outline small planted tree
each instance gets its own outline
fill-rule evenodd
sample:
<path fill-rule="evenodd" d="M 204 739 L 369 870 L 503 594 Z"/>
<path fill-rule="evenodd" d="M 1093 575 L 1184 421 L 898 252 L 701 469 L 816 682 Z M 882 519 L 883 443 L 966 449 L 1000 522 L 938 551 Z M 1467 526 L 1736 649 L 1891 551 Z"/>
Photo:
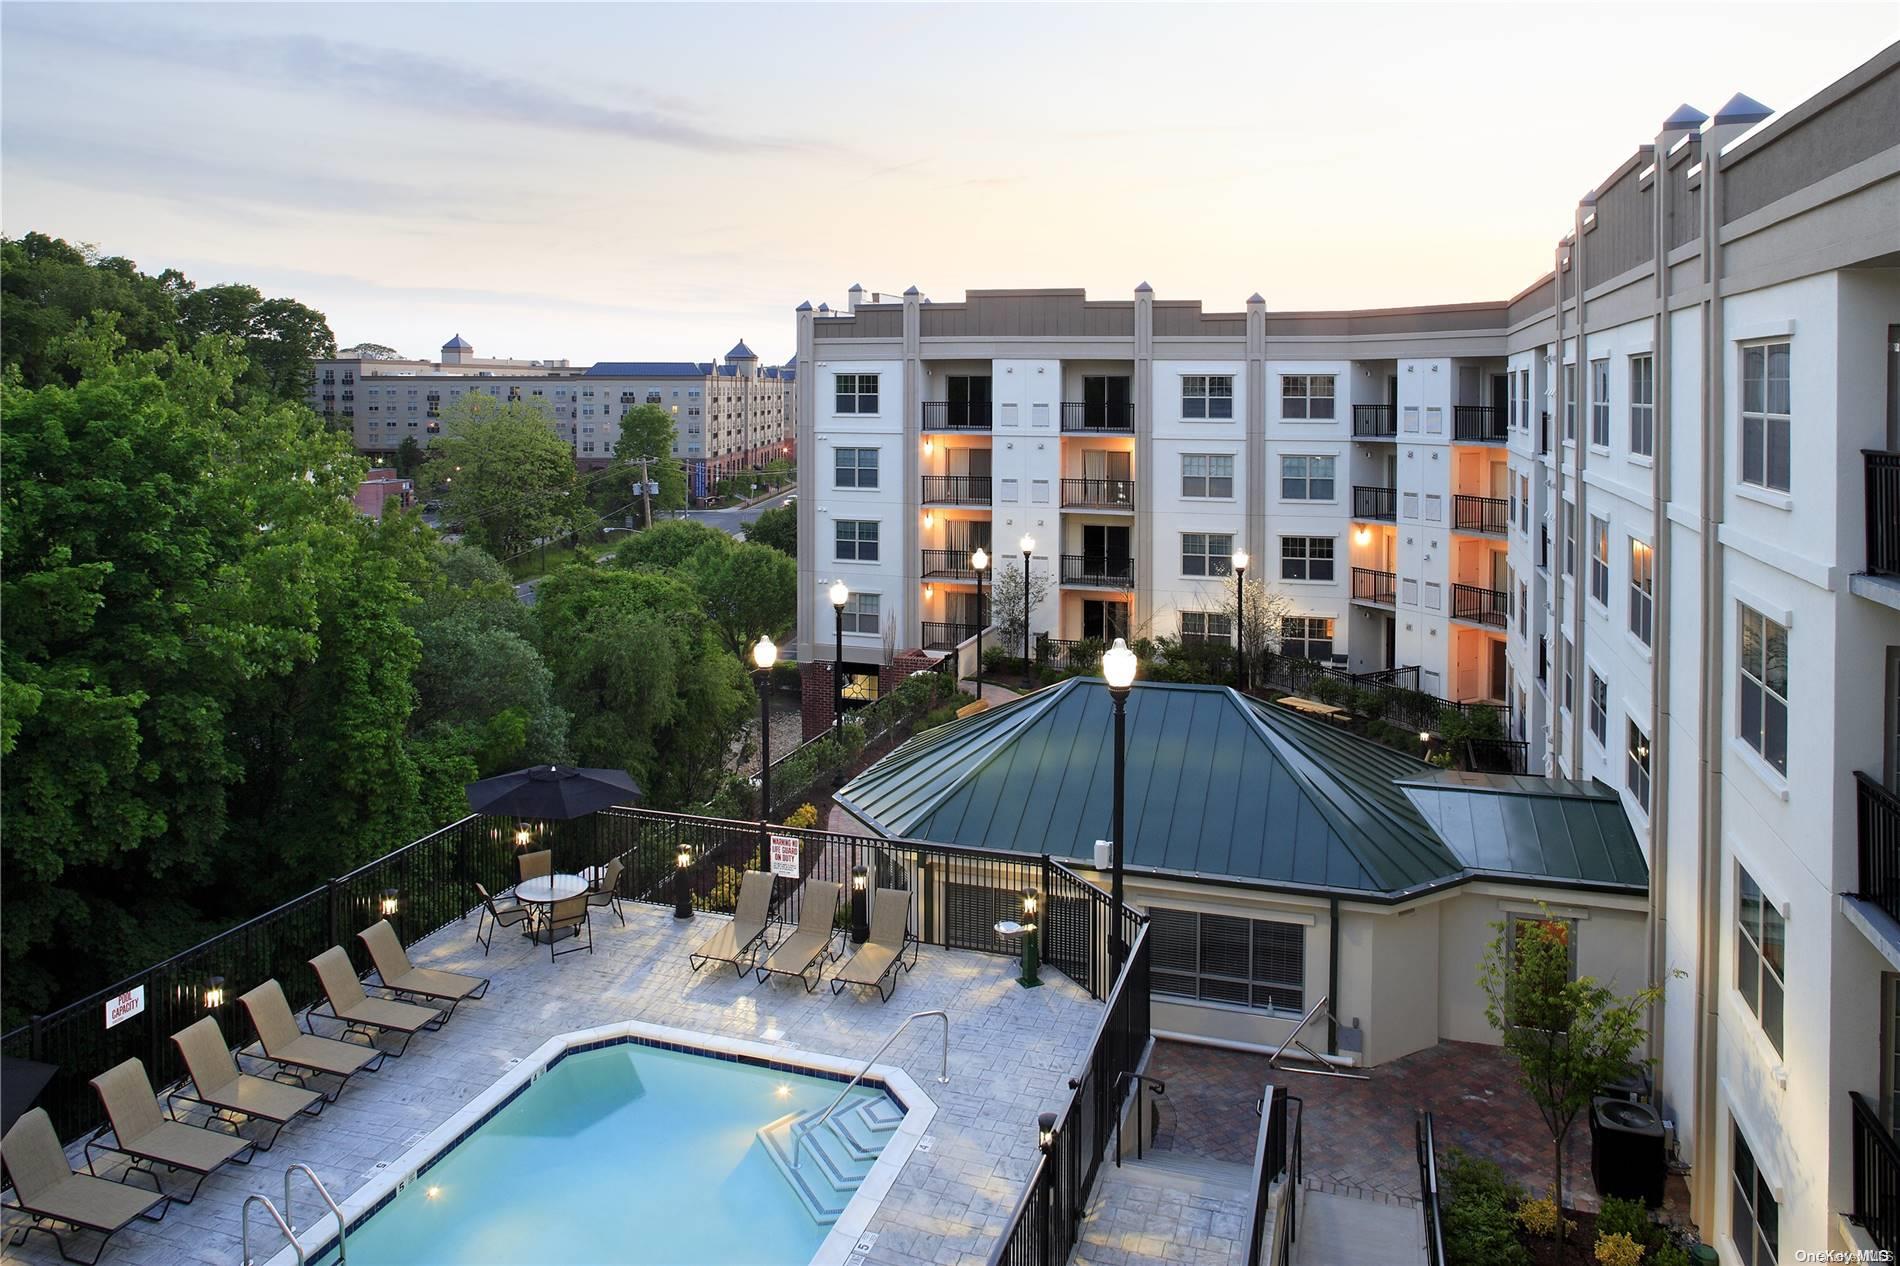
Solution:
<path fill-rule="evenodd" d="M 1553 1147 L 1552 1198 L 1559 1213 L 1557 1227 L 1561 1255 L 1564 1230 L 1564 1145 L 1575 1120 L 1604 1085 L 1626 1073 L 1644 1039 L 1643 1013 L 1661 999 L 1661 987 L 1649 987 L 1625 998 L 1590 977 L 1572 978 L 1571 924 L 1551 915 L 1546 907 L 1543 918 L 1498 923 L 1482 961 L 1478 980 L 1485 994 L 1487 1021 L 1500 1031 L 1504 1048 L 1518 1062 L 1521 1080 L 1549 1130 Z"/>

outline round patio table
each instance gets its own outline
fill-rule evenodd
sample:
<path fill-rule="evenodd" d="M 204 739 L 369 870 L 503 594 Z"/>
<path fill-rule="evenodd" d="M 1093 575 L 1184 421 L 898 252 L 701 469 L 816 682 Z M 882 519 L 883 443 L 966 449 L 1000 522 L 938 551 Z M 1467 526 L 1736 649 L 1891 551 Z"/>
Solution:
<path fill-rule="evenodd" d="M 529 920 L 530 928 L 522 934 L 532 938 L 538 938 L 538 930 L 535 926 L 546 918 L 547 908 L 556 902 L 582 895 L 588 891 L 588 881 L 578 874 L 557 873 L 521 881 L 516 887 L 515 896 L 524 904 L 535 908 L 535 916 Z"/>

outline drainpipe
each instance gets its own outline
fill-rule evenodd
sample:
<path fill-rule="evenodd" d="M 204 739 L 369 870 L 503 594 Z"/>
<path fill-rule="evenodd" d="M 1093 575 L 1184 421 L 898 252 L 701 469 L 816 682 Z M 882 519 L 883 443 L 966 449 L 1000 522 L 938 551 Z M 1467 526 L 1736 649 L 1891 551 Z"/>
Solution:
<path fill-rule="evenodd" d="M 1329 900 L 1329 955 L 1328 959 L 1329 979 L 1328 984 L 1327 1051 L 1328 1055 L 1337 1055 L 1337 1017 L 1339 978 L 1340 902 L 1336 895 Z"/>

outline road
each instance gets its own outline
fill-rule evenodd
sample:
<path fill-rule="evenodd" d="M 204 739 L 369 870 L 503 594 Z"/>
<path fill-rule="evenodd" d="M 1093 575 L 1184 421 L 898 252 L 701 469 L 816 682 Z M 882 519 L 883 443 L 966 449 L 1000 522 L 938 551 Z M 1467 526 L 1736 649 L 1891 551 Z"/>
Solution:
<path fill-rule="evenodd" d="M 770 498 L 748 507 L 704 510 L 679 511 L 674 517 L 692 520 L 710 525 L 733 536 L 742 536 L 744 527 L 755 521 L 766 510 L 789 504 L 791 498 L 790 494 L 784 497 Z M 517 597 L 524 605 L 533 606 L 535 602 L 535 591 L 542 577 L 515 585 Z M 611 558 L 611 554 L 605 554 L 602 559 Z"/>

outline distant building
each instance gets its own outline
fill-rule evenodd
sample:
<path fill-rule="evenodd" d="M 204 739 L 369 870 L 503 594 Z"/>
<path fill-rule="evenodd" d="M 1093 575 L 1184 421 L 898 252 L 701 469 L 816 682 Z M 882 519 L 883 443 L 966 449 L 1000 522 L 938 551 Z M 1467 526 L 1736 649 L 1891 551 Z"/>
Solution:
<path fill-rule="evenodd" d="M 414 504 L 414 491 L 413 480 L 400 476 L 394 468 L 376 467 L 368 471 L 356 490 L 354 502 L 359 512 L 373 519 L 380 520 L 389 502 L 394 500 L 399 508 L 406 509 Z"/>

